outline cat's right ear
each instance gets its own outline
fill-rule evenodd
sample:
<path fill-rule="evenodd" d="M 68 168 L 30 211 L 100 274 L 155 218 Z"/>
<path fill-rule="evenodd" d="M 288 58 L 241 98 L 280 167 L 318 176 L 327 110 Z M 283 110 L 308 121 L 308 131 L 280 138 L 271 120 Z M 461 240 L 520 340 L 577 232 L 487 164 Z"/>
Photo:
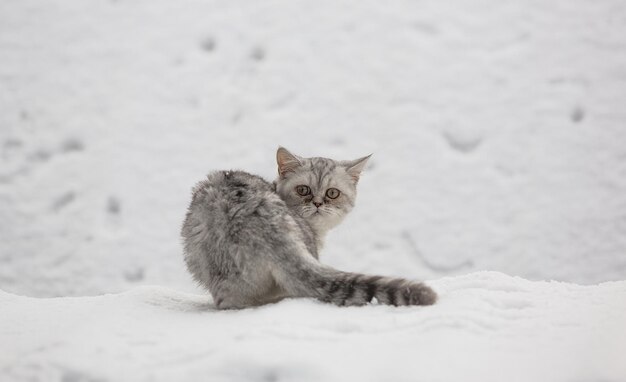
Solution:
<path fill-rule="evenodd" d="M 302 165 L 301 158 L 291 153 L 283 147 L 279 147 L 276 154 L 278 169 L 279 176 L 282 178 L 286 177 L 290 172 L 294 172 L 296 168 Z"/>

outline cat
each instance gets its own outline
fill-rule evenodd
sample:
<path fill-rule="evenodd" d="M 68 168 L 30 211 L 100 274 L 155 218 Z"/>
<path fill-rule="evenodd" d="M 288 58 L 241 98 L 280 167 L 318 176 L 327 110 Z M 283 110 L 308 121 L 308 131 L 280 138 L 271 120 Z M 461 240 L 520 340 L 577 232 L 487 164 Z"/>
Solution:
<path fill-rule="evenodd" d="M 343 272 L 318 262 L 318 255 L 327 232 L 341 222 L 354 206 L 359 178 L 370 156 L 350 161 L 338 161 L 322 157 L 302 158 L 279 146 L 277 152 L 278 176 L 275 182 L 270 183 L 258 176 L 241 171 L 218 171 L 210 174 L 192 189 L 192 198 L 181 232 L 184 244 L 184 257 L 187 267 L 194 279 L 211 293 L 215 306 L 219 309 L 239 309 L 275 302 L 287 297 L 308 297 L 342 306 L 364 305 L 376 299 L 380 303 L 392 305 L 430 305 L 436 303 L 437 295 L 431 288 L 422 283 L 402 279 Z"/>

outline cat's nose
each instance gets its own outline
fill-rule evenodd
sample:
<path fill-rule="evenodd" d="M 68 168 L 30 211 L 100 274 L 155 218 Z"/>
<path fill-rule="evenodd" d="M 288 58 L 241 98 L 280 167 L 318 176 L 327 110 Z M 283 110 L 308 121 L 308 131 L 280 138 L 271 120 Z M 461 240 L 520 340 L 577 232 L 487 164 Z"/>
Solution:
<path fill-rule="evenodd" d="M 312 203 L 317 207 L 319 208 L 323 203 L 321 202 L 313 201 Z"/>

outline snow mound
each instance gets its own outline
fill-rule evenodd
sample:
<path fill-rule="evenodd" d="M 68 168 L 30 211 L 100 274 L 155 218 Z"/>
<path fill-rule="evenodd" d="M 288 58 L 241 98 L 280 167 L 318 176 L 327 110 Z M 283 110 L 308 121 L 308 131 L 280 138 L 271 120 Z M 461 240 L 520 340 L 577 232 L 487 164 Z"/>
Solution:
<path fill-rule="evenodd" d="M 626 342 L 626 281 L 610 282 L 589 286 L 557 282 L 535 282 L 494 272 L 480 272 L 462 276 L 444 278 L 430 283 L 441 295 L 440 303 L 431 307 L 392 307 L 377 305 L 362 307 L 337 307 L 305 299 L 284 301 L 277 304 L 239 311 L 216 311 L 207 296 L 184 293 L 161 287 L 139 287 L 123 293 L 91 297 L 31 298 L 0 292 L 0 344 L 0 380 L 63 381 L 282 381 L 286 380 L 309 381 L 425 381 L 622 381 L 626 379 L 626 365 L 618 359 Z"/>

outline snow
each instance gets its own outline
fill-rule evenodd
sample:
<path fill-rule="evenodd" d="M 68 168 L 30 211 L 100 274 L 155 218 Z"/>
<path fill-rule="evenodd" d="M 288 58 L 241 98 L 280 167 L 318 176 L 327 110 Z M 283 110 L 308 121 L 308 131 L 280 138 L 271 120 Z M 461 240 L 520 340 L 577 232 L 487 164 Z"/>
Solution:
<path fill-rule="evenodd" d="M 195 292 L 180 258 L 179 229 L 192 185 L 213 169 L 241 168 L 273 179 L 276 173 L 274 153 L 279 144 L 303 156 L 324 156 L 347 159 L 375 153 L 362 179 L 356 211 L 329 238 L 323 261 L 344 269 L 426 279 L 489 269 L 534 280 L 553 279 L 585 284 L 626 279 L 626 23 L 626 8 L 621 0 L 499 1 L 344 2 L 162 1 L 21 0 L 0 2 L 0 289 L 30 296 L 98 295 L 152 283 Z"/>
<path fill-rule="evenodd" d="M 626 11 L 622 0 L 430 1 L 335 1 L 298 2 L 121 0 L 19 0 L 0 3 L 0 380 L 205 380 L 208 374 L 215 380 L 427 380 L 624 381 L 626 372 L 616 358 L 624 353 L 626 256 Z M 193 185 L 211 170 L 239 168 L 274 179 L 274 152 L 280 144 L 301 155 L 351 159 L 374 153 L 361 179 L 356 209 L 328 238 L 321 260 L 343 270 L 427 280 L 443 294 L 440 304 L 427 308 L 338 308 L 303 299 L 240 312 L 213 312 L 205 293 L 193 284 L 182 262 L 179 230 Z"/>
<path fill-rule="evenodd" d="M 67 381 L 373 381 L 541 381 L 623 381 L 626 375 L 623 353 L 626 337 L 626 281 L 587 286 L 558 282 L 533 282 L 495 272 L 479 272 L 462 276 L 442 278 L 432 283 L 442 296 L 440 303 L 431 307 L 395 307 L 372 305 L 360 308 L 339 308 L 311 300 L 291 300 L 244 311 L 215 311 L 203 295 L 189 294 L 163 287 L 143 286 L 121 293 L 92 297 L 30 298 L 4 293 L 0 294 L 0 304 L 3 308 L 0 329 L 3 344 L 11 343 L 11 351 L 0 352 L 0 369 L 4 380 Z"/>

